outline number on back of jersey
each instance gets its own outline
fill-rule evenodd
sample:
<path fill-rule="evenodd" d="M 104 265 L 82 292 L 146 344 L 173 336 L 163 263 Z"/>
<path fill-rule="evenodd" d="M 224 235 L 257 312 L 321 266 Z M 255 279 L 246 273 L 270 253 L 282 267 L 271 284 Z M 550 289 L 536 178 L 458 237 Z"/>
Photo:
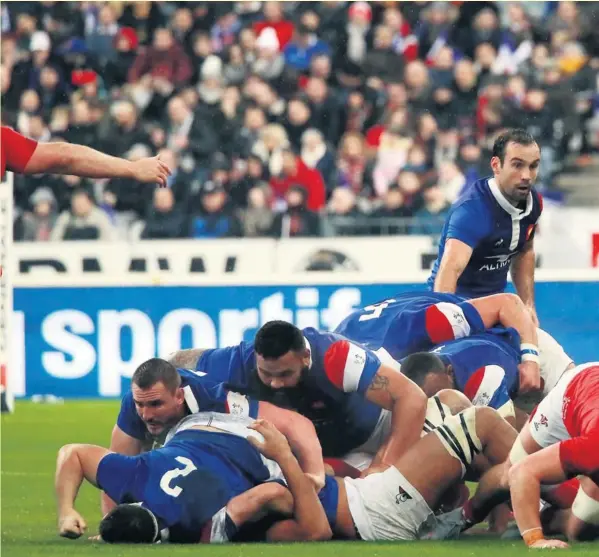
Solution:
<path fill-rule="evenodd" d="M 382 302 L 364 307 L 364 311 L 370 313 L 365 313 L 358 318 L 360 322 L 379 318 L 385 308 L 386 308 L 392 303 L 396 301 L 395 299 L 389 299 Z"/>

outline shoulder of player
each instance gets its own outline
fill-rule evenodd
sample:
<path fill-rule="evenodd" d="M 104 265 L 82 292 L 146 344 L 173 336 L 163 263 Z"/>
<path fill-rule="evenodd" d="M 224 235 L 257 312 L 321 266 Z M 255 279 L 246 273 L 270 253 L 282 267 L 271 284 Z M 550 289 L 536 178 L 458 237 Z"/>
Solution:
<path fill-rule="evenodd" d="M 539 214 L 542 213 L 544 205 L 543 198 L 541 194 L 537 190 L 533 188 L 531 191 L 534 205 L 533 207 L 533 211 L 535 211 Z"/>

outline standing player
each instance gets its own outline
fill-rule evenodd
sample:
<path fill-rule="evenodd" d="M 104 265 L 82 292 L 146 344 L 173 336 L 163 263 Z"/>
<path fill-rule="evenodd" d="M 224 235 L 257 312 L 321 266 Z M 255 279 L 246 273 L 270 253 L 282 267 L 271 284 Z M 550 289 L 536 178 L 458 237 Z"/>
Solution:
<path fill-rule="evenodd" d="M 534 301 L 534 271 L 535 267 L 534 236 L 537 223 L 542 211 L 542 198 L 533 188 L 540 164 L 540 148 L 532 136 L 524 130 L 514 129 L 501 135 L 495 140 L 491 162 L 493 177 L 479 180 L 454 204 L 445 223 L 440 240 L 439 253 L 428 282 L 430 288 L 438 292 L 456 293 L 465 297 L 478 297 L 505 291 L 507 275 L 509 268 L 517 291 L 537 323 Z"/>
<path fill-rule="evenodd" d="M 516 348 L 522 361 L 520 368 L 520 392 L 537 391 L 541 388 L 537 330 L 522 301 L 513 294 L 499 294 L 466 301 L 453 294 L 430 292 L 402 293 L 401 295 L 352 312 L 337 328 L 336 332 L 360 343 L 377 353 L 383 361 L 398 361 L 413 353 L 431 349 L 439 344 L 481 333 L 496 325 L 501 325 L 508 330 L 497 329 L 497 333 L 505 337 L 513 345 L 522 344 Z"/>
<path fill-rule="evenodd" d="M 6 170 L 21 174 L 40 174 L 44 173 L 74 175 L 90 178 L 130 178 L 136 181 L 164 186 L 171 171 L 168 166 L 157 157 L 141 159 L 137 161 L 131 161 L 107 155 L 86 146 L 61 142 L 39 143 L 22 135 L 8 127 L 1 126 L 1 147 L 0 176 L 4 176 Z"/>
<path fill-rule="evenodd" d="M 132 388 L 123 398 L 119 415 L 111 437 L 110 449 L 116 453 L 133 456 L 162 443 L 171 428 L 187 415 L 210 411 L 228 413 L 238 416 L 266 418 L 276 424 L 289 438 L 300 461 L 317 485 L 322 485 L 324 473 L 321 448 L 318 443 L 308 444 L 314 429 L 313 425 L 293 412 L 276 407 L 266 402 L 257 402 L 230 390 L 201 373 L 177 369 L 166 361 L 155 358 L 147 361 L 137 368 L 132 377 Z M 104 496 L 102 502 L 103 515 L 115 504 Z"/>

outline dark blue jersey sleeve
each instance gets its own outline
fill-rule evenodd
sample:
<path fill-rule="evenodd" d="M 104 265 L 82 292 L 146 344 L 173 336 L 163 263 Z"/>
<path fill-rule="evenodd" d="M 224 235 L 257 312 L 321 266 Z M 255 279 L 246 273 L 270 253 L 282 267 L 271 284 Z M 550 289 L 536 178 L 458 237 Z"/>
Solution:
<path fill-rule="evenodd" d="M 450 214 L 447 230 L 446 240 L 452 239 L 456 239 L 461 241 L 474 249 L 488 233 L 488 225 L 487 220 L 483 218 L 484 208 L 482 204 L 471 202 L 460 204 Z"/>
<path fill-rule="evenodd" d="M 134 483 L 133 478 L 140 460 L 139 456 L 127 456 L 116 453 L 110 453 L 104 457 L 100 461 L 96 475 L 96 482 L 99 488 L 103 491 L 114 501 L 118 504 L 122 501 L 124 496 Z"/>
<path fill-rule="evenodd" d="M 117 421 L 117 425 L 123 432 L 132 437 L 143 441 L 146 438 L 147 428 L 137 413 L 132 393 L 130 390 L 122 397 L 121 406 Z"/>

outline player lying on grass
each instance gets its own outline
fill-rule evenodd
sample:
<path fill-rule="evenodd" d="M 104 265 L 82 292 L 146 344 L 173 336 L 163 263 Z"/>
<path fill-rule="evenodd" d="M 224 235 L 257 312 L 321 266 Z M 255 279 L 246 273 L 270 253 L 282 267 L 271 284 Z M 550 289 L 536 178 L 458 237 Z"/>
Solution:
<path fill-rule="evenodd" d="M 182 543 L 217 542 L 232 540 L 235 527 L 227 513 L 227 504 L 235 497 L 258 485 L 263 485 L 267 492 L 278 489 L 270 482 L 284 482 L 283 470 L 295 497 L 296 520 L 308 530 L 313 539 L 330 537 L 330 530 L 318 501 L 313 481 L 305 475 L 290 448 L 285 459 L 279 459 L 280 465 L 262 456 L 247 439 L 251 435 L 260 440 L 261 436 L 247 427 L 262 431 L 261 421 L 252 427 L 252 418 L 203 411 L 186 418 L 171 433 L 164 446 L 137 456 L 121 455 L 99 446 L 78 444 L 62 446 L 58 455 L 55 485 L 58 509 L 58 530 L 62 537 L 79 538 L 87 528 L 85 520 L 74 507 L 77 495 L 84 478 L 120 504 L 104 517 L 100 525 L 100 536 L 106 542 L 149 543 L 167 541 Z M 289 416 L 293 426 L 304 430 L 309 443 L 317 440 L 310 421 L 298 415 Z M 305 498 L 315 499 L 309 514 L 302 512 Z"/>
<path fill-rule="evenodd" d="M 448 490 L 461 482 L 467 472 L 473 473 L 484 469 L 479 486 L 492 494 L 498 479 L 495 473 L 496 465 L 502 465 L 517 435 L 516 431 L 493 409 L 484 407 L 471 407 L 447 419 L 443 425 L 423 437 L 394 464 L 385 471 L 360 479 L 328 477 L 325 486 L 318 495 L 332 530 L 337 537 L 370 541 L 393 540 L 415 540 L 426 536 L 436 523 L 435 511 Z M 298 525 L 295 518 L 276 523 L 267 534 L 271 541 L 299 541 L 311 538 L 304 525 Z M 268 456 L 278 462 L 285 462 L 291 451 L 280 442 L 275 450 L 269 451 Z M 258 486 L 246 494 L 239 497 L 265 501 L 268 497 L 262 497 L 265 486 Z M 318 512 L 318 504 L 312 500 L 314 517 Z M 325 529 L 323 524 L 316 531 Z"/>
<path fill-rule="evenodd" d="M 150 448 L 153 444 L 162 442 L 170 429 L 185 416 L 200 411 L 213 411 L 230 413 L 234 415 L 265 418 L 271 421 L 287 435 L 305 470 L 320 487 L 324 481 L 324 468 L 322 463 L 321 450 L 317 440 L 310 443 L 312 437 L 305 434 L 305 427 L 314 428 L 309 421 L 296 418 L 294 413 L 262 401 L 253 401 L 244 396 L 226 389 L 223 385 L 185 370 L 179 370 L 164 360 L 154 358 L 143 363 L 133 374 L 131 390 L 124 396 L 118 419 L 112 434 L 110 449 L 120 454 L 132 456 Z M 108 512 L 115 504 L 106 497 L 102 496 L 102 513 Z"/>
<path fill-rule="evenodd" d="M 503 492 L 498 490 L 494 503 L 510 495 L 516 521 L 525 542 L 529 547 L 542 548 L 547 547 L 560 548 L 567 547 L 567 543 L 557 540 L 548 540 L 544 538 L 540 514 L 540 497 L 558 507 L 570 509 L 563 531 L 570 539 L 593 539 L 599 537 L 599 362 L 581 365 L 566 372 L 556 386 L 534 411 L 529 421 L 520 433 L 501 471 Z M 467 504 L 463 510 L 457 510 L 440 519 L 447 531 L 452 527 L 463 530 L 484 519 L 486 505 L 478 503 L 476 513 Z M 579 475 L 584 476 L 579 483 L 576 479 L 564 481 Z"/>
<path fill-rule="evenodd" d="M 424 390 L 426 395 L 430 397 L 443 389 L 456 389 L 466 394 L 473 404 L 493 407 L 520 431 L 528 417 L 525 412 L 514 407 L 514 398 L 518 407 L 528 409 L 529 399 L 541 398 L 551 390 L 565 371 L 574 367 L 574 363 L 559 344 L 547 332 L 538 329 L 541 376 L 543 389 L 538 396 L 527 395 L 518 399 L 520 355 L 510 340 L 511 334 L 504 335 L 487 332 L 446 343 L 428 352 L 415 353 L 401 361 L 401 371 Z"/>

